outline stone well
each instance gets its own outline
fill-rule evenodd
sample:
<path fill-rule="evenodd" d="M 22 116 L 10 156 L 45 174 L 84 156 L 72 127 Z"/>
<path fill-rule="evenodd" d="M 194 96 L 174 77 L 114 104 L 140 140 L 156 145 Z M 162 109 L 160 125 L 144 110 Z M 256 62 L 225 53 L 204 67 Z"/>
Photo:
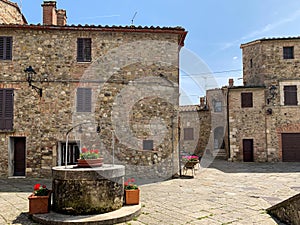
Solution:
<path fill-rule="evenodd" d="M 113 211 L 121 208 L 123 204 L 124 186 L 123 186 L 125 171 L 125 167 L 120 165 L 113 165 L 106 164 L 101 167 L 89 168 L 77 168 L 74 166 L 69 166 L 66 168 L 62 166 L 52 168 L 52 172 L 53 204 L 52 209 L 56 212 L 65 214 L 78 215 L 99 214 Z"/>

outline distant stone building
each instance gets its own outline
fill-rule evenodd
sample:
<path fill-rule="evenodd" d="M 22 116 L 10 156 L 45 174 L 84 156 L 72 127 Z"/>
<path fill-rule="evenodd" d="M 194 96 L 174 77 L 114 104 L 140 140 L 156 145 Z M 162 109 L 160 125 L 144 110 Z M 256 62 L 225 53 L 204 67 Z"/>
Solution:
<path fill-rule="evenodd" d="M 206 105 L 204 98 L 201 98 L 201 102 L 200 105 L 190 105 L 180 106 L 180 143 L 179 147 L 182 155 L 186 154 L 190 155 L 194 154 L 199 156 L 203 155 L 207 146 L 211 128 L 209 123 L 210 119 L 210 114 Z"/>
<path fill-rule="evenodd" d="M 19 7 L 16 3 L 11 2 L 7 0 L 0 0 L 0 24 L 18 24 L 22 25 L 23 24 L 27 24 L 26 18 L 23 15 Z"/>
<path fill-rule="evenodd" d="M 28 25 L 18 17 L 18 9 L 14 15 L 20 20 L 0 24 L 0 131 L 0 148 L 2 152 L 0 159 L 0 176 L 50 177 L 52 166 L 68 164 L 75 164 L 80 152 L 80 147 L 99 148 L 104 158 L 104 163 L 116 163 L 126 165 L 127 174 L 137 177 L 170 177 L 179 170 L 178 157 L 178 122 L 179 58 L 178 53 L 187 33 L 182 27 L 141 27 L 129 26 L 123 27 L 111 26 L 66 26 L 66 10 L 56 10 L 56 1 L 44 1 L 43 6 L 43 25 Z M 68 158 L 65 157 L 67 132 L 69 133 Z M 1 4 L 14 6 L 16 4 L 1 0 Z M 1 16 L 9 20 L 12 16 L 1 12 Z"/>
<path fill-rule="evenodd" d="M 243 69 L 244 87 L 236 87 L 228 89 L 229 118 L 230 156 L 231 160 L 268 162 L 277 161 L 289 162 L 293 161 L 300 162 L 300 116 L 299 112 L 300 106 L 299 100 L 300 94 L 299 90 L 300 86 L 300 57 L 299 53 L 300 45 L 300 37 L 284 38 L 262 39 L 240 45 L 243 52 Z"/>
<path fill-rule="evenodd" d="M 300 162 L 300 116 L 299 112 L 300 106 L 299 100 L 300 96 L 300 37 L 286 38 L 260 39 L 241 45 L 243 56 L 243 86 L 234 86 L 233 79 L 230 79 L 228 86 L 214 90 L 208 90 L 206 94 L 208 111 L 210 115 L 209 119 L 200 128 L 200 134 L 202 127 L 210 127 L 211 135 L 201 142 L 207 144 L 205 149 L 210 151 L 213 155 L 221 154 L 230 161 L 259 162 L 272 162 L 276 161 L 291 162 Z M 185 121 L 181 121 L 181 124 L 189 124 L 195 126 L 190 112 L 190 120 L 184 115 Z M 187 114 L 181 111 L 181 115 Z"/>

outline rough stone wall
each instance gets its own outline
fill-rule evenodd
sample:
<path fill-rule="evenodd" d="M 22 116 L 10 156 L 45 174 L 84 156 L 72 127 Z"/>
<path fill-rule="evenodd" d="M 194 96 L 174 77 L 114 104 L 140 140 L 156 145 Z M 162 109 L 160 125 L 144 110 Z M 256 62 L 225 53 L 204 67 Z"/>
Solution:
<path fill-rule="evenodd" d="M 202 155 L 207 147 L 211 127 L 210 120 L 210 112 L 207 110 L 203 110 L 197 109 L 199 110 L 185 111 L 180 111 L 180 132 L 181 130 L 180 137 L 180 150 L 187 153 L 191 154 Z M 194 136 L 193 140 L 184 140 L 184 128 L 193 128 L 194 132 Z M 199 106 L 195 107 L 199 108 Z"/>
<path fill-rule="evenodd" d="M 251 44 L 242 45 L 243 60 L 243 64 L 244 82 L 246 82 L 246 85 L 264 85 L 268 86 L 270 82 L 274 81 L 290 79 L 300 79 L 300 39 L 271 39 L 269 40 L 264 40 L 255 42 Z M 294 45 L 294 59 L 283 59 L 283 47 L 289 47 Z M 252 67 L 251 69 L 250 61 L 252 59 Z"/>
<path fill-rule="evenodd" d="M 6 24 L 22 24 L 26 23 L 24 20 L 22 15 L 17 5 L 17 4 L 9 2 L 5 0 L 1 0 L 0 3 L 0 25 L 1 23 Z"/>
<path fill-rule="evenodd" d="M 270 215 L 274 216 L 281 221 L 287 224 L 293 224 L 298 225 L 300 222 L 300 194 L 298 194 L 286 200 L 271 207 L 267 209 L 267 211 Z"/>
<path fill-rule="evenodd" d="M 143 175 L 164 177 L 170 176 L 178 171 L 177 133 L 178 127 L 177 111 L 178 107 L 178 35 L 165 32 L 160 33 L 130 32 L 101 32 L 91 29 L 68 29 L 62 30 L 50 29 L 48 30 L 36 26 L 32 28 L 10 29 L 1 28 L 0 36 L 13 36 L 13 61 L 0 61 L 0 74 L 1 88 L 14 88 L 14 133 L 0 133 L 0 147 L 3 151 L 0 160 L 0 176 L 8 176 L 8 148 L 9 136 L 26 137 L 26 176 L 51 176 L 51 167 L 57 165 L 58 149 L 58 142 L 65 142 L 67 131 L 75 124 L 86 121 L 92 121 L 100 124 L 102 129 L 100 135 L 101 143 L 100 148 L 104 154 L 108 155 L 106 163 L 111 162 L 112 146 L 111 131 L 115 131 L 115 155 L 116 161 L 128 165 L 136 165 L 126 167 L 128 173 L 134 176 Z M 137 146 L 129 147 L 120 133 L 115 130 L 120 131 L 125 124 L 114 124 L 114 119 L 123 114 L 120 108 L 116 108 L 116 100 L 123 97 L 123 112 L 129 112 L 129 124 L 133 131 L 133 135 L 138 137 Z M 89 87 L 93 88 L 93 111 L 88 114 L 76 112 L 76 87 Z M 92 63 L 77 63 L 76 59 L 77 51 L 77 41 L 79 37 L 92 38 Z M 149 130 L 151 118 L 159 120 L 155 125 L 165 127 L 165 136 L 156 143 L 154 140 L 154 151 L 144 151 L 140 148 L 142 144 L 142 139 L 158 137 L 150 132 L 158 130 Z M 41 75 L 48 74 L 48 82 L 35 82 L 34 85 L 43 88 L 43 97 L 39 98 L 38 94 L 25 83 L 25 75 L 24 70 L 30 65 L 37 71 L 36 80 L 43 79 Z M 71 132 L 69 141 L 74 141 L 80 138 L 75 132 Z M 92 148 L 97 141 L 90 137 Z M 145 91 L 150 82 L 150 88 Z M 130 85 L 136 88 L 130 89 Z M 141 87 L 139 82 L 144 83 Z"/>
<path fill-rule="evenodd" d="M 230 143 L 230 156 L 233 161 L 243 161 L 243 139 L 253 139 L 254 149 L 254 161 L 260 162 L 264 162 L 267 160 L 266 145 L 265 139 L 266 135 L 265 112 L 265 93 L 264 88 L 245 88 L 241 87 L 239 88 L 229 88 L 229 125 L 230 133 L 229 131 Z M 253 108 L 241 108 L 241 92 L 253 92 Z"/>
<path fill-rule="evenodd" d="M 264 54 L 262 46 L 258 44 L 254 44 L 242 48 L 243 68 L 243 81 L 245 86 L 250 85 L 259 85 L 263 84 L 264 80 L 264 73 L 262 65 L 264 57 Z"/>
<path fill-rule="evenodd" d="M 197 109 L 193 111 L 180 111 L 180 150 L 190 154 L 194 154 L 197 149 L 200 131 L 199 116 Z M 187 128 L 192 128 L 194 132 L 193 131 L 194 136 L 192 140 L 185 140 L 184 137 L 184 129 Z"/>
<path fill-rule="evenodd" d="M 208 146 L 207 145 L 207 149 L 209 149 L 211 153 L 216 155 L 219 151 L 220 149 L 224 149 L 225 145 L 223 148 L 222 144 L 224 140 L 225 142 L 227 138 L 226 134 L 227 128 L 227 91 L 226 87 L 221 89 L 216 89 L 208 90 L 207 93 L 207 101 L 211 115 L 211 119 L 210 124 L 211 122 L 211 128 Z M 217 102 L 222 105 L 216 105 Z M 222 134 L 220 135 L 217 133 L 222 132 Z"/>

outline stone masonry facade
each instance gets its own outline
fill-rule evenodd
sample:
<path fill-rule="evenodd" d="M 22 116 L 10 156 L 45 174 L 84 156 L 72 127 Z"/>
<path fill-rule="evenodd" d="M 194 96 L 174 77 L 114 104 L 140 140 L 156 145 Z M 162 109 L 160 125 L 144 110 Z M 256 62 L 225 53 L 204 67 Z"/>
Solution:
<path fill-rule="evenodd" d="M 253 139 L 253 160 L 261 162 L 270 161 L 300 161 L 300 152 L 298 148 L 297 139 L 300 133 L 299 98 L 300 71 L 299 67 L 300 63 L 300 37 L 291 38 L 283 38 L 263 39 L 257 40 L 241 45 L 243 56 L 243 70 L 244 86 L 231 89 L 229 89 L 229 111 L 230 143 L 230 156 L 232 160 L 238 160 L 243 161 L 243 139 Z M 241 93 L 250 91 L 253 95 L 253 107 L 241 109 Z M 292 98 L 290 91 L 285 88 L 293 88 Z"/>
<path fill-rule="evenodd" d="M 27 24 L 27 22 L 25 18 L 22 14 L 17 4 L 6 0 L 0 0 L 0 24 Z"/>
<path fill-rule="evenodd" d="M 209 110 L 203 105 L 188 105 L 184 106 L 180 106 L 180 146 L 181 154 L 196 155 L 201 156 L 204 154 L 207 147 L 211 128 L 211 124 L 207 121 L 210 121 L 210 117 L 211 115 Z M 192 134 L 184 134 L 187 132 L 192 132 Z"/>
<path fill-rule="evenodd" d="M 1 131 L 0 136 L 2 153 L 0 159 L 0 176 L 14 176 L 14 154 L 13 141 L 14 137 L 22 137 L 26 139 L 26 177 L 49 177 L 53 166 L 59 165 L 62 157 L 61 146 L 66 140 L 66 133 L 75 125 L 88 122 L 91 126 L 83 126 L 83 134 L 79 134 L 75 129 L 70 133 L 69 142 L 80 142 L 80 146 L 86 146 L 90 148 L 99 148 L 104 157 L 104 163 L 117 163 L 126 165 L 126 174 L 138 177 L 169 177 L 178 172 L 178 87 L 179 83 L 178 52 L 187 32 L 183 28 L 125 27 L 32 25 L 23 25 L 1 24 L 0 29 L 0 36 L 13 38 L 12 60 L 0 60 L 0 89 L 13 89 L 14 96 L 13 115 L 13 131 Z M 92 108 L 90 113 L 76 112 L 76 94 L 78 88 L 90 88 L 92 92 Z M 92 40 L 91 49 L 91 62 L 77 62 L 77 38 L 88 38 Z M 30 66 L 37 72 L 34 76 L 34 85 L 42 89 L 42 98 L 35 90 L 28 86 L 24 69 Z M 144 139 L 152 141 L 153 149 L 143 150 Z M 93 124 L 99 124 L 101 128 L 100 133 L 92 132 L 94 128 Z"/>

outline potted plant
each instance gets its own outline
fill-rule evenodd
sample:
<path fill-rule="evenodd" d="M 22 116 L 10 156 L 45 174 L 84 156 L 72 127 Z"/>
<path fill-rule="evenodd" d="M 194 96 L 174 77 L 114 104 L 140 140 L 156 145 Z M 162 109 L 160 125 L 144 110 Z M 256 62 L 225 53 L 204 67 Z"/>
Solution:
<path fill-rule="evenodd" d="M 197 162 L 195 163 L 199 162 L 199 157 L 194 155 L 189 155 L 187 156 L 183 156 L 182 158 L 182 162 L 186 163 L 189 162 Z"/>
<path fill-rule="evenodd" d="M 124 181 L 125 198 L 125 204 L 128 205 L 135 205 L 139 204 L 140 190 L 138 186 L 134 183 L 135 181 L 135 179 L 133 178 L 129 178 L 125 183 Z"/>
<path fill-rule="evenodd" d="M 103 158 L 100 157 L 100 154 L 98 149 L 95 149 L 89 150 L 86 148 L 82 148 L 80 155 L 80 157 L 78 160 L 77 166 L 80 167 L 98 167 L 102 166 L 103 162 Z"/>
<path fill-rule="evenodd" d="M 186 174 L 189 169 L 193 172 L 192 173 L 193 177 L 195 173 L 195 164 L 196 166 L 199 162 L 199 157 L 194 155 L 189 155 L 187 156 L 183 156 L 182 159 L 183 165 L 184 163 L 183 170 Z"/>
<path fill-rule="evenodd" d="M 48 213 L 50 209 L 51 203 L 51 190 L 50 190 L 45 186 L 47 185 L 35 184 L 33 193 L 28 197 L 29 201 L 29 214 L 33 214 Z"/>

